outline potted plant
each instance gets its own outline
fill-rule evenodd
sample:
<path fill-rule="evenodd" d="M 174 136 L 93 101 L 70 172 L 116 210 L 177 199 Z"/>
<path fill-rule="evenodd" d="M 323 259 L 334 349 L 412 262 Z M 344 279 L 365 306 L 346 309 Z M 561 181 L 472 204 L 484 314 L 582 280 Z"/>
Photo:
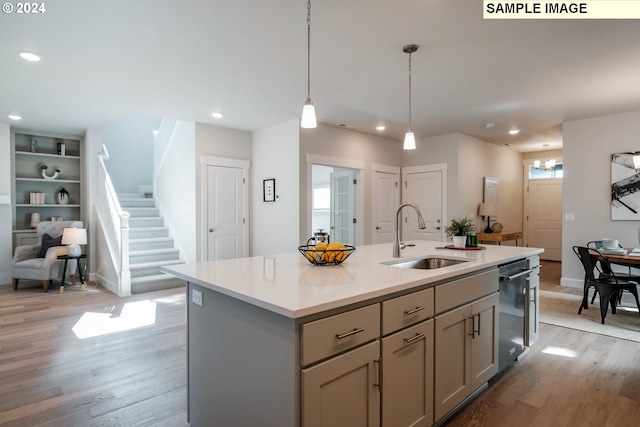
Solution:
<path fill-rule="evenodd" d="M 466 237 L 471 234 L 475 232 L 476 227 L 474 222 L 469 218 L 464 217 L 462 218 L 456 218 L 451 220 L 451 224 L 444 229 L 448 237 L 453 237 L 454 246 L 460 248 L 464 248 L 466 244 Z"/>

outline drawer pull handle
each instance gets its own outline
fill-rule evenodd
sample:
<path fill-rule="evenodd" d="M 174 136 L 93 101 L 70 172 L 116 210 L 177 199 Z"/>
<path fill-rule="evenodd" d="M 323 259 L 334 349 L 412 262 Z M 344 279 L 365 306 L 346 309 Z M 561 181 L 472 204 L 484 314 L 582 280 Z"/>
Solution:
<path fill-rule="evenodd" d="M 413 314 L 426 308 L 423 306 L 421 307 L 416 307 L 416 308 L 412 310 L 408 310 L 404 311 L 404 314 L 408 316 Z"/>
<path fill-rule="evenodd" d="M 409 344 L 424 337 L 426 335 L 423 333 L 415 333 L 417 334 L 413 337 L 409 338 L 405 338 L 404 341 L 407 344 Z"/>
<path fill-rule="evenodd" d="M 336 334 L 336 338 L 338 339 L 342 339 L 355 334 L 359 333 L 364 332 L 365 329 L 363 328 L 355 328 L 351 331 L 346 333 L 340 334 Z"/>

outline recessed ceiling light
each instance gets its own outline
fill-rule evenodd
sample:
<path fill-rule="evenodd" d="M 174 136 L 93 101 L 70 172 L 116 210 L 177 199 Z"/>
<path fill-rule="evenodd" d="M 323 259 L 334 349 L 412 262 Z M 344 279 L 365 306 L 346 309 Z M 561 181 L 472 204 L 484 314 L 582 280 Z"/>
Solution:
<path fill-rule="evenodd" d="M 376 127 L 376 130 L 381 131 L 385 130 L 386 128 L 386 126 L 382 125 L 380 125 Z"/>
<path fill-rule="evenodd" d="M 9 115 L 8 117 L 9 119 L 17 121 L 22 119 L 22 117 L 18 115 Z"/>
<path fill-rule="evenodd" d="M 157 130 L 154 130 L 152 131 L 153 135 L 157 135 L 159 134 L 159 130 L 155 129 Z"/>
<path fill-rule="evenodd" d="M 213 118 L 219 119 L 223 117 L 223 114 L 219 112 L 215 112 L 211 114 Z"/>
<path fill-rule="evenodd" d="M 509 131 L 509 134 L 514 135 L 518 134 L 521 131 L 518 129 L 513 129 Z"/>
<path fill-rule="evenodd" d="M 24 59 L 31 62 L 36 62 L 41 60 L 41 57 L 35 53 L 23 51 L 18 55 Z"/>
<path fill-rule="evenodd" d="M 492 122 L 489 122 L 484 125 L 486 129 L 494 128 L 496 124 Z"/>

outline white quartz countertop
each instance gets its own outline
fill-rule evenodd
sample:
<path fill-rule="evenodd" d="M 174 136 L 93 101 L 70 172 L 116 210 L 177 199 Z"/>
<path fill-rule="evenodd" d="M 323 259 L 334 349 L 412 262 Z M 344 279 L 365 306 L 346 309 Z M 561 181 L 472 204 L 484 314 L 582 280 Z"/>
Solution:
<path fill-rule="evenodd" d="M 415 241 L 415 247 L 408 247 L 402 250 L 402 259 L 406 260 L 428 256 L 461 259 L 469 261 L 450 266 L 431 270 L 402 268 L 381 264 L 401 260 L 392 258 L 392 244 L 383 244 L 358 246 L 353 254 L 341 264 L 336 266 L 313 266 L 297 250 L 291 253 L 268 256 L 262 256 L 162 267 L 163 272 L 290 318 L 298 318 L 374 298 L 451 278 L 541 253 L 543 249 L 536 248 L 492 245 L 482 245 L 486 250 L 454 250 L 441 248 L 447 243 L 440 242 Z"/>

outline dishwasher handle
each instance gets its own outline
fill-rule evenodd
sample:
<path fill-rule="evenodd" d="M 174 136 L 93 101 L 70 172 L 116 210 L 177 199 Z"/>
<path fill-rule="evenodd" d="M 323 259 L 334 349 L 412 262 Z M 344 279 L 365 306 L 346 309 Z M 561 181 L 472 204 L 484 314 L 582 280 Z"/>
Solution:
<path fill-rule="evenodd" d="M 533 270 L 531 269 L 527 269 L 513 275 L 505 276 L 501 276 L 500 279 L 508 282 L 513 280 L 519 277 L 530 274 Z"/>

